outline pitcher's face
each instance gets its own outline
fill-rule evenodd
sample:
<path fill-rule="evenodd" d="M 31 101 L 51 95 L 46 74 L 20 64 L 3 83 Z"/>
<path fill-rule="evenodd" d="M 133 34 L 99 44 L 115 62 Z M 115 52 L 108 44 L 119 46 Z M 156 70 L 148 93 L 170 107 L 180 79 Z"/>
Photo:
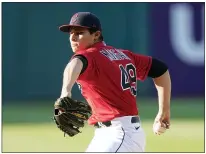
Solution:
<path fill-rule="evenodd" d="M 87 28 L 77 27 L 71 27 L 70 31 L 69 35 L 70 33 L 70 44 L 73 51 L 74 52 L 75 52 L 86 49 L 92 45 L 93 43 L 94 45 L 95 37 L 95 33 L 91 34 L 90 33 L 88 29 Z"/>

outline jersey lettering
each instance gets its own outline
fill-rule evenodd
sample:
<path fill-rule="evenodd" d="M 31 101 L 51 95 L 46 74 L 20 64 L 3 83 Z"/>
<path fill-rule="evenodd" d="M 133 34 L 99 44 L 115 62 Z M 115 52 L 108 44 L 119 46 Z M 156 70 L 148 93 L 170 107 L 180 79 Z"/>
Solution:
<path fill-rule="evenodd" d="M 118 49 L 103 49 L 105 50 L 101 50 L 100 53 L 107 57 L 108 59 L 112 61 L 117 60 L 125 60 L 123 59 L 131 60 L 129 57 L 120 50 Z"/>

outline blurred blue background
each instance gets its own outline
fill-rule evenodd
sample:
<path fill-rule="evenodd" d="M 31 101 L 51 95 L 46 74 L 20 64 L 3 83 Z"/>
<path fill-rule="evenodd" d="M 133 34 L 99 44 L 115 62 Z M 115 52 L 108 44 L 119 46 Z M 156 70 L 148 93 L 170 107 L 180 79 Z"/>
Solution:
<path fill-rule="evenodd" d="M 102 23 L 104 39 L 107 44 L 120 48 L 128 49 L 134 52 L 153 56 L 162 60 L 169 66 L 173 82 L 173 96 L 204 96 L 204 14 L 204 10 L 203 3 L 2 3 L 2 17 L 3 50 L 2 54 L 3 68 L 3 102 L 7 100 L 38 99 L 52 99 L 57 98 L 60 94 L 62 79 L 62 73 L 65 66 L 69 60 L 72 54 L 69 44 L 68 35 L 59 31 L 58 28 L 61 24 L 69 23 L 71 17 L 75 12 L 84 11 L 88 11 L 92 12 L 98 16 Z M 140 95 L 150 96 L 154 91 L 154 87 L 150 81 L 146 81 L 143 86 L 140 85 Z M 76 85 L 72 95 L 77 98 L 81 97 Z"/>
<path fill-rule="evenodd" d="M 69 23 L 71 16 L 77 12 L 89 11 L 97 15 L 101 21 L 103 30 L 104 41 L 109 45 L 115 46 L 117 48 L 129 49 L 133 52 L 152 56 L 165 62 L 168 66 L 170 71 L 172 82 L 172 117 L 190 120 L 194 118 L 204 121 L 205 74 L 204 53 L 204 42 L 205 24 L 204 17 L 205 7 L 204 3 L 125 3 L 121 2 L 117 3 L 96 3 L 92 2 L 70 3 L 14 3 L 4 2 L 2 5 L 2 84 L 3 122 L 6 124 L 18 124 L 23 127 L 23 123 L 47 123 L 52 115 L 54 101 L 60 96 L 62 81 L 63 71 L 73 53 L 70 48 L 68 34 L 60 32 L 58 28 L 60 25 Z M 156 90 L 151 79 L 148 79 L 144 82 L 138 82 L 139 93 L 136 97 L 146 99 L 138 102 L 143 119 L 153 120 L 157 110 L 157 95 Z M 12 132 L 5 128 L 5 146 L 6 151 L 12 151 L 9 135 L 15 136 L 15 131 Z M 83 99 L 76 84 L 72 92 L 74 99 Z M 17 151 L 25 151 L 26 146 L 15 146 Z M 149 147 L 148 151 L 156 151 Z"/>

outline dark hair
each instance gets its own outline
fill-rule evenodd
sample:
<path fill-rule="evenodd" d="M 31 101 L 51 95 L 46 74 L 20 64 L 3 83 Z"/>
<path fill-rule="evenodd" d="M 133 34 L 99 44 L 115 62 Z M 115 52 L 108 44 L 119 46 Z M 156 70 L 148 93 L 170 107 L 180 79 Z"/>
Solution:
<path fill-rule="evenodd" d="M 90 28 L 88 29 L 90 33 L 91 34 L 92 34 L 96 32 L 97 31 L 99 30 L 95 28 Z M 104 37 L 103 39 L 103 36 L 101 32 L 99 39 L 99 41 L 103 41 Z"/>

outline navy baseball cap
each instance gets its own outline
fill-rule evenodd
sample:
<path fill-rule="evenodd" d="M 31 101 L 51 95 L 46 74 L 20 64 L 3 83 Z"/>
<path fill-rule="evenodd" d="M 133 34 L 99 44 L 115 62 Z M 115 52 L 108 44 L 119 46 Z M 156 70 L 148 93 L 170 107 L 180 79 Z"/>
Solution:
<path fill-rule="evenodd" d="M 97 16 L 89 12 L 79 12 L 75 14 L 74 14 L 71 19 L 69 24 L 60 26 L 59 29 L 63 32 L 69 32 L 71 27 L 81 27 L 90 29 L 91 28 L 101 31 L 102 29 L 101 30 L 101 25 L 100 21 Z"/>

